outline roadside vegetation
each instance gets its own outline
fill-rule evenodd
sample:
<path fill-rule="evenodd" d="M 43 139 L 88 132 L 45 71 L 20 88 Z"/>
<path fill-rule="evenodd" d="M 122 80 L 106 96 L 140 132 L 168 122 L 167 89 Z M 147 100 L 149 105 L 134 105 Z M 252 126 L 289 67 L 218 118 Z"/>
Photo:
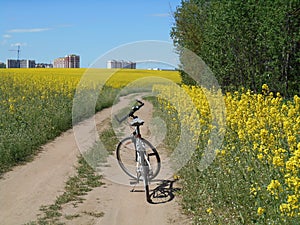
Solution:
<path fill-rule="evenodd" d="M 66 183 L 64 193 L 58 196 L 53 204 L 49 205 L 45 205 L 40 208 L 41 213 L 36 221 L 29 222 L 25 225 L 61 225 L 65 224 L 62 220 L 66 220 L 73 221 L 71 220 L 82 216 L 82 213 L 85 214 L 96 217 L 101 217 L 104 215 L 103 212 L 83 212 L 74 214 L 66 215 L 62 213 L 63 207 L 67 204 L 72 204 L 75 208 L 85 200 L 84 196 L 88 194 L 92 189 L 100 186 L 104 183 L 101 182 L 101 176 L 96 174 L 94 170 L 86 161 L 81 155 L 78 159 L 77 174 L 69 178 Z"/>
<path fill-rule="evenodd" d="M 300 39 L 300 2 L 292 0 L 243 1 L 211 0 L 187 0 L 181 2 L 174 13 L 174 24 L 171 31 L 171 36 L 180 56 L 182 82 L 187 85 L 182 87 L 194 102 L 190 107 L 191 114 L 181 121 L 181 125 L 191 126 L 191 129 L 200 140 L 192 158 L 180 172 L 184 186 L 182 193 L 184 210 L 194 217 L 194 224 L 298 224 L 300 219 L 300 113 L 299 43 Z M 185 47 L 201 58 L 211 70 L 222 90 L 226 108 L 226 121 L 223 125 L 226 129 L 219 135 L 224 135 L 223 145 L 214 151 L 216 158 L 207 169 L 201 170 L 200 164 L 205 148 L 215 142 L 209 140 L 209 133 L 213 132 L 216 128 L 212 122 L 215 116 L 212 111 L 214 102 L 209 106 L 207 99 L 212 99 L 210 93 L 217 94 L 209 87 L 199 86 L 192 77 L 199 73 L 199 68 L 191 68 L 194 63 L 185 58 Z M 159 101 L 164 109 L 170 116 L 182 114 L 181 106 L 187 99 L 169 87 L 159 87 L 158 90 L 162 90 Z M 201 129 L 195 129 L 185 121 L 198 121 Z M 192 115 L 196 108 L 199 116 Z M 184 72 L 188 68 L 189 74 Z"/>
<path fill-rule="evenodd" d="M 208 153 L 204 151 L 209 145 L 213 145 L 214 141 L 210 135 L 217 127 L 212 125 L 212 114 L 213 106 L 208 104 L 202 88 L 183 85 L 182 87 L 194 103 L 190 105 L 183 104 L 187 101 L 187 96 L 181 92 L 175 92 L 176 88 L 160 86 L 155 88 L 160 91 L 158 101 L 164 113 L 169 130 L 167 139 L 172 140 L 174 144 L 179 137 L 171 134 L 178 132 L 178 125 L 190 127 L 192 133 L 190 143 L 193 137 L 199 138 L 191 160 L 180 170 L 183 186 L 182 190 L 183 206 L 186 211 L 194 216 L 195 224 L 296 224 L 300 215 L 299 194 L 300 152 L 300 97 L 295 96 L 293 100 L 284 100 L 280 95 L 266 94 L 255 94 L 249 90 L 243 92 L 227 93 L 225 97 L 226 111 L 226 124 L 220 127 L 225 131 L 218 130 L 219 135 L 224 135 L 223 144 L 213 151 L 216 156 L 207 169 L 201 170 L 201 159 Z M 268 87 L 264 85 L 264 92 L 269 93 Z M 190 121 L 196 121 L 200 126 L 198 128 L 195 123 L 191 124 Z M 186 113 L 182 110 L 189 112 L 197 111 L 197 114 Z M 218 96 L 214 101 L 218 102 Z"/>

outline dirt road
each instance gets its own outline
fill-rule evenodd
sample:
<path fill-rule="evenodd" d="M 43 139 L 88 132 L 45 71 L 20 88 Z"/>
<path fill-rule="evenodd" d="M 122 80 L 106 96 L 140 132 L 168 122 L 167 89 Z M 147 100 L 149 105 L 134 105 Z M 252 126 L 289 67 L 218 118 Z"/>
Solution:
<path fill-rule="evenodd" d="M 118 166 L 114 157 L 110 156 L 108 160 L 107 172 L 103 171 L 105 185 L 94 189 L 85 196 L 85 201 L 75 207 L 72 205 L 65 205 L 62 210 L 63 215 L 80 215 L 71 219 L 66 219 L 63 216 L 61 222 L 68 224 L 78 224 L 83 225 L 87 224 L 120 225 L 177 224 L 187 223 L 189 220 L 181 214 L 177 201 L 178 200 L 174 194 L 178 188 L 176 182 L 170 179 L 168 168 L 162 165 L 162 175 L 156 181 L 151 184 L 151 189 L 153 204 L 146 203 L 145 194 L 142 187 L 136 187 L 134 192 L 130 191 L 134 188 L 128 185 L 130 180 L 123 173 Z M 55 201 L 56 197 L 64 191 L 64 186 L 68 177 L 76 173 L 75 166 L 77 162 L 77 157 L 80 153 L 72 128 L 53 141 L 42 147 L 42 151 L 32 162 L 16 167 L 10 172 L 4 175 L 4 178 L 0 180 L 0 225 L 20 225 L 36 220 L 41 206 L 51 204 Z M 111 108 L 107 108 L 96 114 L 95 120 L 98 125 L 111 115 Z M 146 103 L 144 108 L 144 112 L 146 122 L 152 117 L 152 107 L 150 103 Z M 123 98 L 114 108 L 116 109 L 128 106 L 129 102 L 131 98 Z M 114 175 L 117 177 L 122 177 L 122 182 L 115 180 Z M 142 132 L 149 133 L 147 126 Z"/>

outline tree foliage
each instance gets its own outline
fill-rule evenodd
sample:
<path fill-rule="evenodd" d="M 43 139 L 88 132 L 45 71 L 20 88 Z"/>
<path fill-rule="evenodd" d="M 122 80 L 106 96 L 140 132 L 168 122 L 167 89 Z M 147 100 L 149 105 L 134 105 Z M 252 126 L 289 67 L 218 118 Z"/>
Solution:
<path fill-rule="evenodd" d="M 261 91 L 262 84 L 266 83 L 272 90 L 277 91 L 286 96 L 290 96 L 300 93 L 300 78 L 299 74 L 300 56 L 300 0 L 248 0 L 243 1 L 235 0 L 184 0 L 174 13 L 175 22 L 170 35 L 179 52 L 181 47 L 187 48 L 201 57 L 212 70 L 218 81 L 224 90 L 234 90 L 238 89 L 242 86 L 257 92 Z M 189 83 L 188 74 L 182 73 L 184 83 Z M 184 64 L 181 69 L 184 71 Z"/>

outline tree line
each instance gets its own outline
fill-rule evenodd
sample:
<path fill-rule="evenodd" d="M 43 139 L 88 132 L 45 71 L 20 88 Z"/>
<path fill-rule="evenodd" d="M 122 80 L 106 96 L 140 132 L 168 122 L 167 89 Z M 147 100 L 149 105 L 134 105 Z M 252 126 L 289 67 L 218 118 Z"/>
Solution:
<path fill-rule="evenodd" d="M 187 48 L 199 56 L 210 67 L 222 88 L 226 91 L 230 91 L 237 90 L 242 87 L 253 90 L 255 92 L 260 92 L 262 84 L 266 83 L 275 92 L 279 92 L 284 96 L 292 96 L 300 93 L 300 78 L 299 74 L 300 56 L 299 50 L 300 46 L 300 0 L 294 0 L 186 0 L 182 0 L 180 6 L 178 6 L 173 14 L 175 21 L 170 33 L 172 39 L 181 56 L 181 47 Z M 190 84 L 194 82 L 187 73 L 181 72 L 183 82 Z M 184 71 L 185 64 L 182 62 L 182 71 Z"/>

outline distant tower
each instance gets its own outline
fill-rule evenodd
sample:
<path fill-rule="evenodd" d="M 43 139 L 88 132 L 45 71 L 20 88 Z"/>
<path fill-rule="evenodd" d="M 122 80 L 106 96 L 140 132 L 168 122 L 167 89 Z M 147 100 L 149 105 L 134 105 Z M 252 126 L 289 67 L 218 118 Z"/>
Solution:
<path fill-rule="evenodd" d="M 20 44 L 17 45 L 17 50 L 13 49 L 9 50 L 10 51 L 16 51 L 17 53 L 17 60 L 15 62 L 16 64 L 11 67 L 8 66 L 7 68 L 20 68 L 20 50 L 21 52 L 20 48 Z M 9 63 L 12 64 L 12 61 Z"/>

